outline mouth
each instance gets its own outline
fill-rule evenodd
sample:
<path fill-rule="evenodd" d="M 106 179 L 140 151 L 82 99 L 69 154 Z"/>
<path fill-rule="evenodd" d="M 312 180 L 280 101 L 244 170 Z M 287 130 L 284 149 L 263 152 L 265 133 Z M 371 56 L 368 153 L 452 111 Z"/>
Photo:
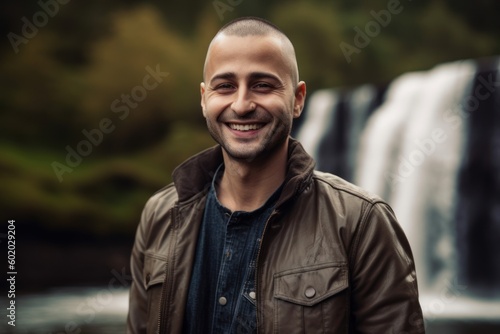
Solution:
<path fill-rule="evenodd" d="M 232 129 L 237 131 L 241 131 L 243 132 L 248 131 L 252 131 L 261 129 L 264 125 L 265 124 L 260 123 L 248 124 L 244 124 L 228 123 L 227 125 Z"/>

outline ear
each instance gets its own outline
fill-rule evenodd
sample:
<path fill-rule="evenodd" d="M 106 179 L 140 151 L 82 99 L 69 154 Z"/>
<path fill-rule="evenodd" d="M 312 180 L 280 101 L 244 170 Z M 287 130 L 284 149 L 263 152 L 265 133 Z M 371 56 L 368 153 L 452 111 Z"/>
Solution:
<path fill-rule="evenodd" d="M 293 116 L 294 118 L 298 118 L 301 114 L 305 104 L 306 92 L 306 85 L 304 81 L 300 81 L 297 85 L 297 87 L 295 91 L 295 99 L 293 112 Z"/>
<path fill-rule="evenodd" d="M 202 112 L 204 117 L 206 117 L 205 104 L 205 99 L 204 101 L 205 93 L 205 86 L 204 82 L 201 82 L 200 85 L 201 102 Z"/>

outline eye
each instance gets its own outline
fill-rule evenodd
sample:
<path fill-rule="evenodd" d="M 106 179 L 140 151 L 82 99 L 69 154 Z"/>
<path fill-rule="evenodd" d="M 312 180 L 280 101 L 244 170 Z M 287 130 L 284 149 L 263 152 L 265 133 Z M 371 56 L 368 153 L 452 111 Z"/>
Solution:
<path fill-rule="evenodd" d="M 235 86 L 233 84 L 229 83 L 220 83 L 222 84 L 218 84 L 215 88 L 216 91 L 224 92 L 228 92 L 234 90 L 235 88 Z"/>
<path fill-rule="evenodd" d="M 267 82 L 257 82 L 257 83 L 253 85 L 253 89 L 258 90 L 256 91 L 266 92 L 271 90 L 274 88 L 273 85 Z"/>

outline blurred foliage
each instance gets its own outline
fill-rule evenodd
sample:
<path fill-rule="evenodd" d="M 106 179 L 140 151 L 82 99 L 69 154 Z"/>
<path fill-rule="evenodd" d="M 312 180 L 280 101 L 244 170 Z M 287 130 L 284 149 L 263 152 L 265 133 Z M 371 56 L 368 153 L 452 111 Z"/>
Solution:
<path fill-rule="evenodd" d="M 203 147 L 213 144 L 203 128 L 198 128 L 182 123 L 175 123 L 167 136 L 153 146 L 134 154 L 125 155 L 113 154 L 107 157 L 100 157 L 86 160 L 72 172 L 63 175 L 63 181 L 59 182 L 51 167 L 53 161 L 64 163 L 64 156 L 50 152 L 11 145 L 10 143 L 1 144 L 0 167 L 0 183 L 1 187 L 0 200 L 2 211 L 19 221 L 42 225 L 46 228 L 90 231 L 99 235 L 111 233 L 126 235 L 134 232 L 144 203 L 154 192 L 168 183 L 170 173 L 176 166 Z"/>
<path fill-rule="evenodd" d="M 54 229 L 92 232 L 100 235 L 133 233 L 145 202 L 152 193 L 169 182 L 172 169 L 187 157 L 213 144 L 205 128 L 199 105 L 199 90 L 205 53 L 211 38 L 221 26 L 235 17 L 249 15 L 262 16 L 274 22 L 286 32 L 296 47 L 301 79 L 307 81 L 309 92 L 331 86 L 350 86 L 366 83 L 384 84 L 404 72 L 429 68 L 441 62 L 500 54 L 500 26 L 496 23 L 500 10 L 499 2 L 483 0 L 477 2 L 442 0 L 400 1 L 401 12 L 391 16 L 389 23 L 347 62 L 339 46 L 343 42 L 355 46 L 356 28 L 364 32 L 376 13 L 386 9 L 392 0 L 292 1 L 193 1 L 186 3 L 177 1 L 89 0 L 58 5 L 57 13 L 15 52 L 7 37 L 0 46 L 0 192 L 0 209 L 12 218 L 50 230 Z M 22 37 L 23 17 L 33 23 L 33 14 L 42 11 L 39 1 L 15 2 L 3 2 L 0 14 L 0 30 L 5 37 L 11 32 Z M 102 120 L 108 118 L 113 127 L 75 167 L 67 165 L 67 146 L 75 150 L 86 138 L 82 131 L 98 129 Z M 152 89 L 144 89 L 144 77 L 157 68 L 168 74 Z M 60 181 L 53 168 L 54 161 L 68 166 Z M 130 104 L 123 99 L 142 92 L 148 94 Z M 43 3 L 53 3 L 57 0 L 42 0 Z"/>
<path fill-rule="evenodd" d="M 305 80 L 308 85 L 308 90 L 313 90 L 323 87 L 337 86 L 343 82 L 345 70 L 339 71 L 337 69 L 342 69 L 346 63 L 342 53 L 339 50 L 338 45 L 342 39 L 341 30 L 341 23 L 340 16 L 337 10 L 331 6 L 324 4 L 315 4 L 311 2 L 299 2 L 285 7 L 276 6 L 271 14 L 271 20 L 287 33 L 295 47 L 299 68 L 301 80 Z"/>

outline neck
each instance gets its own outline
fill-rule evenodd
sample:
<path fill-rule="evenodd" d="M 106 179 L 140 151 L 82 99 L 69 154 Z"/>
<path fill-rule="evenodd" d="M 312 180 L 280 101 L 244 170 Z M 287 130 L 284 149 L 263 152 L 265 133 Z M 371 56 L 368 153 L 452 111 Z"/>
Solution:
<path fill-rule="evenodd" d="M 288 145 L 284 145 L 284 147 L 270 157 L 250 162 L 232 159 L 224 152 L 224 159 L 225 169 L 220 183 L 218 187 L 218 197 L 220 202 L 226 207 L 232 211 L 245 211 L 249 212 L 257 209 L 263 205 L 267 200 L 279 187 L 283 182 L 285 178 L 287 162 Z"/>

